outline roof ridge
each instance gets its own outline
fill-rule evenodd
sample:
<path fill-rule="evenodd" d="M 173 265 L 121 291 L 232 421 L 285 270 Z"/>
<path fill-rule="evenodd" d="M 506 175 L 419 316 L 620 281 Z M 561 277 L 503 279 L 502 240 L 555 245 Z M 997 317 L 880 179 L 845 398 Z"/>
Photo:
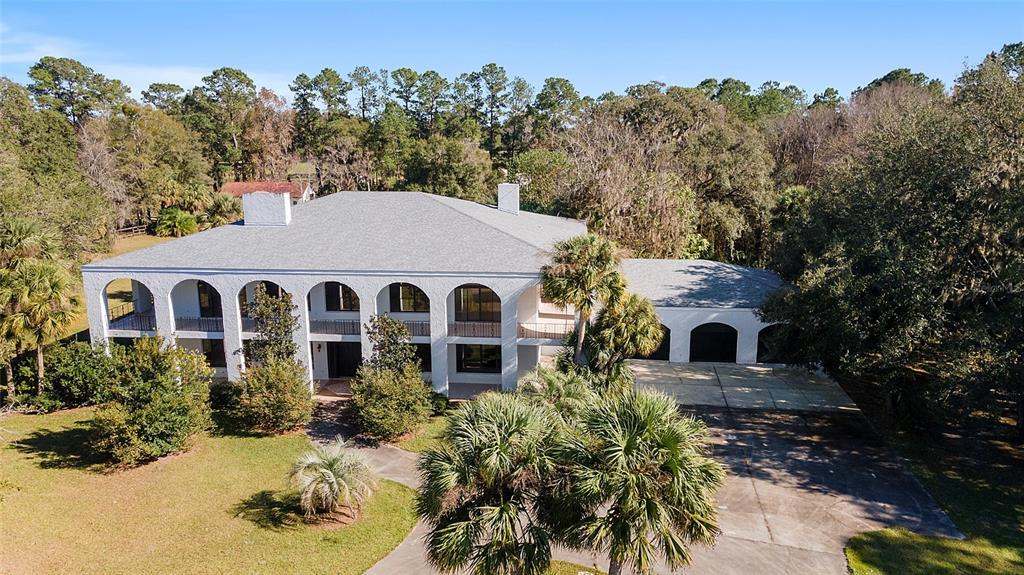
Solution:
<path fill-rule="evenodd" d="M 428 197 L 436 203 L 463 216 L 497 231 L 502 234 L 507 236 L 520 243 L 536 249 L 540 252 L 542 247 L 527 241 L 522 238 L 481 219 L 476 217 L 445 202 L 439 200 L 438 198 L 448 196 L 441 196 L 424 192 L 416 192 Z M 468 200 L 463 200 L 459 198 L 450 198 L 471 203 L 484 207 L 488 207 Z"/>

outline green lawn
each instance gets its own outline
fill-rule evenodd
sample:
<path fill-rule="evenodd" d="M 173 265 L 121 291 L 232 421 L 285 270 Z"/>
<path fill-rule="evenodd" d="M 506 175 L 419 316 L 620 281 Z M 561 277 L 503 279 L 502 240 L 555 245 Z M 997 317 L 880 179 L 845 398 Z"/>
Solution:
<path fill-rule="evenodd" d="M 436 446 L 446 429 L 446 418 L 443 416 L 434 416 L 426 423 L 422 425 L 419 429 L 396 442 L 397 446 L 407 451 L 419 453 Z"/>
<path fill-rule="evenodd" d="M 1003 440 L 990 432 L 934 437 L 897 436 L 890 438 L 896 449 L 906 458 L 910 468 L 968 538 L 964 541 L 920 536 L 904 530 L 890 529 L 862 534 L 851 539 L 845 552 L 854 574 L 943 575 L 1024 574 L 1024 446 Z"/>
<path fill-rule="evenodd" d="M 310 445 L 303 434 L 264 438 L 244 437 L 204 437 L 192 450 L 129 471 L 111 472 L 89 460 L 81 446 L 86 437 L 87 408 L 44 415 L 8 415 L 0 419 L 0 563 L 4 573 L 240 573 L 309 573 L 358 574 L 392 550 L 407 535 L 415 522 L 412 490 L 386 480 L 354 525 L 332 530 L 301 523 L 293 495 L 285 479 L 291 462 Z"/>
<path fill-rule="evenodd" d="M 593 570 L 595 569 L 559 561 L 553 561 L 550 568 L 549 567 L 548 575 L 578 575 L 582 573 L 590 575 L 603 575 L 605 572 Z"/>

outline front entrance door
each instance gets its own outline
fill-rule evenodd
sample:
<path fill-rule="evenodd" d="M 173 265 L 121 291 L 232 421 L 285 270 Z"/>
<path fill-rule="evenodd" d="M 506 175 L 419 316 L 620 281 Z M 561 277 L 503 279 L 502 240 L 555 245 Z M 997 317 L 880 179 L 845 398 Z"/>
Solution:
<path fill-rule="evenodd" d="M 328 377 L 332 379 L 355 376 L 358 368 L 362 361 L 361 350 L 361 344 L 357 342 L 327 342 L 328 370 Z"/>

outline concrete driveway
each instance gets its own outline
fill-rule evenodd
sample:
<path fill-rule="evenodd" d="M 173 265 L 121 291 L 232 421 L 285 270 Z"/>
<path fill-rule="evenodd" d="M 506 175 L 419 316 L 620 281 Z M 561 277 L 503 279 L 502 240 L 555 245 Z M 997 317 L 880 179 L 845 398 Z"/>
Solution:
<path fill-rule="evenodd" d="M 778 368 L 707 365 L 675 365 L 664 362 L 637 362 L 637 386 L 658 389 L 676 397 L 682 410 L 703 419 L 709 427 L 715 457 L 728 468 L 728 477 L 717 497 L 722 534 L 713 548 L 694 547 L 692 564 L 684 573 L 716 575 L 785 574 L 846 574 L 843 546 L 855 533 L 898 525 L 923 534 L 959 537 L 960 533 L 911 474 L 906 472 L 842 390 L 832 381 Z M 367 573 L 435 573 L 427 566 L 422 541 L 426 529 L 420 524 L 400 546 Z M 367 457 L 382 476 L 416 486 L 415 455 L 388 445 L 366 450 Z M 607 568 L 606 559 L 557 549 L 554 558 Z M 336 431 L 314 424 L 311 435 L 318 440 L 333 437 Z M 670 573 L 664 565 L 656 573 Z"/>

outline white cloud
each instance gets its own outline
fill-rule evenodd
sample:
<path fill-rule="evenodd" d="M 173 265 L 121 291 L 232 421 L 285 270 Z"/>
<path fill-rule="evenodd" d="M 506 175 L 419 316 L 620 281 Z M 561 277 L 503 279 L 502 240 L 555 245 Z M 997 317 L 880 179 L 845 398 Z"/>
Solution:
<path fill-rule="evenodd" d="M 70 39 L 35 33 L 13 31 L 7 25 L 0 23 L 0 64 L 29 64 L 34 63 L 44 56 L 64 57 L 82 51 L 82 45 Z"/>
<path fill-rule="evenodd" d="M 187 90 L 201 83 L 201 79 L 215 68 L 185 65 L 150 65 L 128 62 L 122 55 L 99 50 L 71 39 L 39 34 L 12 31 L 8 26 L 0 23 L 0 64 L 33 64 L 44 56 L 65 57 L 75 58 L 107 77 L 120 80 L 130 87 L 137 98 L 151 84 L 157 82 L 179 84 Z M 283 73 L 242 69 L 251 77 L 258 88 L 267 87 L 286 99 L 290 94 L 288 86 L 295 76 Z"/>

